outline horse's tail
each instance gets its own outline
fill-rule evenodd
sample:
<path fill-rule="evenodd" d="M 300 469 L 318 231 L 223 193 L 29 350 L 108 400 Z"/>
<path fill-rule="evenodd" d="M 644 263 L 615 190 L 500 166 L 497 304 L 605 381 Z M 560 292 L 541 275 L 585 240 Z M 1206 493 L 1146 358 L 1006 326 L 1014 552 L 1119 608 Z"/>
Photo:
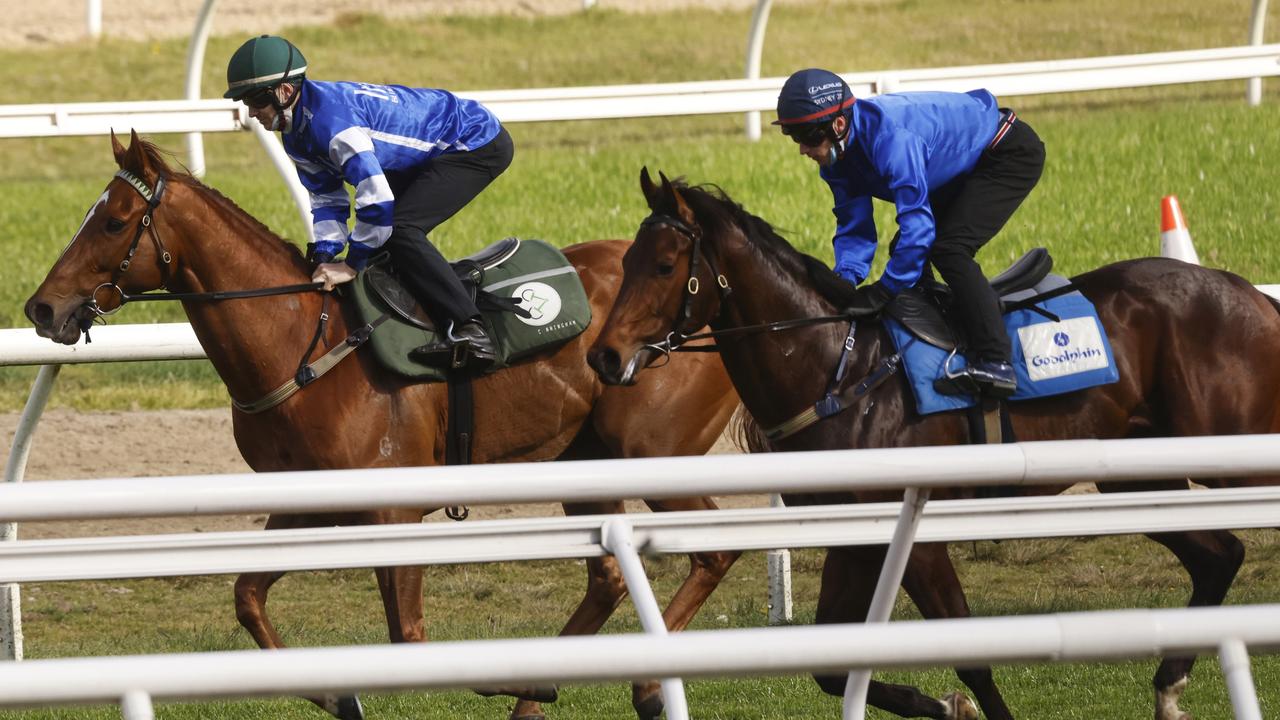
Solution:
<path fill-rule="evenodd" d="M 729 435 L 736 447 L 743 452 L 770 452 L 772 449 L 762 429 L 741 403 L 731 418 L 729 428 Z"/>

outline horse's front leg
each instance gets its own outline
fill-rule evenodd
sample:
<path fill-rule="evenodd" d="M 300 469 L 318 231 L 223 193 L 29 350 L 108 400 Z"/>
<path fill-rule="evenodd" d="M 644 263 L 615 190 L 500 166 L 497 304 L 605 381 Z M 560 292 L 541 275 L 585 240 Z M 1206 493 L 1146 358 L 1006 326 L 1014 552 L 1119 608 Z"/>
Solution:
<path fill-rule="evenodd" d="M 869 612 L 875 586 L 887 552 L 887 546 L 830 547 L 824 563 L 816 617 L 817 624 L 865 622 Z M 869 704 L 902 717 L 925 717 L 937 720 L 974 720 L 977 711 L 967 698 L 951 696 L 944 700 L 933 699 L 914 687 L 871 680 L 867 699 Z M 844 697 L 848 674 L 818 675 L 814 677 L 824 692 L 839 697 Z"/>
<path fill-rule="evenodd" d="M 609 556 L 586 559 L 588 573 L 586 594 L 560 632 L 560 636 L 596 634 L 627 595 L 625 582 L 616 560 Z M 502 694 L 516 696 L 518 700 L 510 715 L 510 720 L 538 720 L 545 717 L 540 703 L 555 701 L 558 692 L 554 686 L 543 687 L 510 687 L 479 690 L 484 695 Z M 563 505 L 566 516 L 620 514 L 626 511 L 622 501 L 593 503 L 567 503 Z"/>
<path fill-rule="evenodd" d="M 903 579 L 903 586 L 925 619 L 962 618 L 971 615 L 965 594 L 945 545 L 940 542 L 915 545 Z M 1012 715 L 994 681 L 990 666 L 956 668 L 957 676 L 974 694 L 988 720 L 1012 720 Z M 966 717 L 969 713 L 965 706 L 972 708 L 972 703 L 960 693 L 953 693 L 942 700 L 955 705 L 956 717 Z"/>
<path fill-rule="evenodd" d="M 730 568 L 741 555 L 740 551 L 690 553 L 690 571 L 663 613 L 664 622 L 669 632 L 677 632 L 686 629 L 711 594 L 718 586 Z M 662 712 L 664 707 L 660 684 L 657 680 L 634 684 L 632 703 L 640 720 L 656 719 Z M 712 499 L 703 497 L 645 501 L 654 512 L 709 510 L 719 509 Z"/>
<path fill-rule="evenodd" d="M 268 616 L 266 608 L 269 591 L 273 584 L 287 573 L 282 572 L 248 573 L 239 576 L 234 585 L 235 608 L 237 619 L 262 649 L 277 649 L 286 647 Z M 324 710 L 340 720 L 363 720 L 363 713 L 358 698 L 351 696 L 326 695 L 309 699 Z M 288 515 L 272 515 L 265 526 L 268 530 L 308 527 L 332 524 L 326 516 Z"/>

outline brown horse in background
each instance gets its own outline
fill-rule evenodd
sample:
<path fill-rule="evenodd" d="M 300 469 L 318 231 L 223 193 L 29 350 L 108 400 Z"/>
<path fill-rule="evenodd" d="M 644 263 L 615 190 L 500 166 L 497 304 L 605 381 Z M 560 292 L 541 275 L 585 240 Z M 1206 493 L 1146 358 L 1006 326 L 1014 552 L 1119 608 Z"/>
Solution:
<path fill-rule="evenodd" d="M 120 293 L 103 289 L 114 282 L 126 294 L 164 287 L 178 293 L 274 287 L 309 282 L 311 268 L 296 249 L 217 192 L 186 173 L 171 170 L 155 146 L 133 135 L 127 149 L 111 136 L 117 165 L 153 189 L 162 177 L 166 186 L 146 223 L 147 199 L 125 179 L 114 177 L 24 310 L 41 335 L 68 345 L 80 340 L 80 322 L 118 305 Z M 720 435 L 738 402 L 718 357 L 679 359 L 676 372 L 655 375 L 633 388 L 606 388 L 587 365 L 584 354 L 600 328 L 598 321 L 570 343 L 475 381 L 475 463 L 704 454 Z M 366 352 L 359 352 L 283 403 L 260 414 L 233 413 L 235 438 L 244 459 L 256 471 L 444 465 L 447 392 L 444 384 L 416 384 L 384 372 Z M 233 398 L 246 404 L 264 396 L 292 376 L 312 337 L 321 312 L 321 292 L 182 304 L 200 342 Z M 392 642 L 425 641 L 421 567 L 375 569 Z M 601 241 L 571 246 L 564 251 L 580 274 L 596 318 L 604 317 L 620 283 L 624 241 Z M 627 594 L 615 559 L 589 558 L 587 594 L 562 630 L 563 635 L 596 633 Z M 663 615 L 669 630 L 683 630 L 738 556 L 735 552 L 691 553 L 691 570 Z M 235 583 L 235 609 L 240 622 L 263 649 L 284 647 L 266 612 L 267 592 L 284 572 L 242 574 Z M 267 529 L 356 524 L 416 523 L 435 508 L 270 516 Z M 360 324 L 349 305 L 342 302 L 309 362 L 341 342 Z M 554 699 L 554 687 L 503 690 L 522 697 L 511 714 L 516 718 L 544 717 L 537 701 Z M 634 686 L 633 701 L 640 718 L 655 718 L 663 708 L 659 686 L 654 682 Z M 364 717 L 356 698 L 328 696 L 314 702 L 344 720 Z M 710 497 L 645 501 L 654 510 L 714 509 Z M 623 513 L 620 502 L 563 503 L 566 514 Z M 128 269 L 116 278 L 116 269 L 144 230 L 154 237 L 143 238 Z"/>
<path fill-rule="evenodd" d="M 1280 432 L 1280 306 L 1237 275 L 1166 259 L 1151 258 L 1115 263 L 1072 279 L 1095 306 L 1111 342 L 1120 381 L 1065 395 L 1009 404 L 1013 431 L 1018 440 L 1224 435 Z M 642 370 L 662 354 L 660 344 L 674 332 L 688 334 L 707 324 L 718 330 L 838 313 L 849 286 L 820 262 L 796 251 L 763 220 L 750 214 L 720 191 L 670 182 L 652 183 L 646 170 L 641 173 L 641 188 L 651 211 L 624 259 L 625 278 L 618 299 L 589 356 L 592 366 L 611 384 L 635 383 Z M 721 356 L 749 414 L 763 427 L 777 427 L 822 398 L 849 328 L 848 321 L 716 338 Z M 906 379 L 899 373 L 848 410 L 762 449 L 801 450 L 949 445 L 968 443 L 969 431 L 964 413 L 918 414 Z M 1199 531 L 1150 534 L 1175 554 L 1192 579 L 1191 606 L 1221 604 L 1243 560 L 1244 546 L 1230 531 Z M 825 562 L 817 613 L 818 623 L 861 622 L 866 618 L 886 547 L 830 548 Z M 926 618 L 969 616 L 969 607 L 944 544 L 921 544 L 911 554 L 902 585 Z M 903 716 L 956 717 L 958 705 L 923 696 L 916 688 L 872 682 L 870 703 Z M 845 386 L 870 376 L 881 359 L 895 353 L 888 333 L 878 321 L 859 318 Z M 1184 720 L 1189 717 L 1178 706 L 1194 657 L 1164 657 L 1154 677 L 1157 720 Z M 991 720 L 1012 718 L 988 667 L 956 670 Z M 857 492 L 822 496 L 784 496 L 789 504 L 897 500 L 901 493 Z M 1103 491 L 1186 488 L 1186 481 L 1105 485 Z M 817 677 L 825 692 L 844 695 L 844 676 Z M 1275 484 L 1276 477 L 1204 482 L 1210 486 Z M 1013 491 L 1027 495 L 1057 492 L 1064 488 L 1020 487 Z M 934 497 L 972 497 L 970 489 L 933 493 Z M 717 272 L 733 290 L 717 292 Z"/>

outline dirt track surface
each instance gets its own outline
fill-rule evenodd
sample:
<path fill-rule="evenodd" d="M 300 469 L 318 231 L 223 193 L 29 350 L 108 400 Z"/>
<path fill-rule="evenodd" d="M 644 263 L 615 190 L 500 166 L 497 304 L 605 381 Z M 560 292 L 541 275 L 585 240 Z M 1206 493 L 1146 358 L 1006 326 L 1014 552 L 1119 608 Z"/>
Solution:
<path fill-rule="evenodd" d="M 97 479 L 242 473 L 251 472 L 237 450 L 232 434 L 230 409 L 80 413 L 64 409 L 46 412 L 37 428 L 28 460 L 25 481 Z M 25 523 L 19 527 L 19 537 L 29 539 L 41 538 L 250 530 L 263 527 L 267 516 L 259 515 L 217 516 L 36 523 Z M 472 508 L 472 517 L 478 519 L 556 515 L 562 514 L 557 504 L 481 506 Z M 0 462 L 6 464 L 19 418 L 18 413 L 0 413 Z M 742 507 L 767 504 L 762 496 L 725 498 L 721 505 Z M 737 452 L 731 443 L 722 438 L 712 452 Z M 430 520 L 441 519 L 438 512 Z"/>
<path fill-rule="evenodd" d="M 221 0 L 216 6 L 212 22 L 212 34 L 281 32 L 288 27 L 329 23 L 345 14 L 360 13 L 396 17 L 417 17 L 439 15 L 483 15 L 502 14 L 529 17 L 583 12 L 584 0 L 276 0 L 269 2 L 242 0 Z M 82 42 L 88 38 L 86 0 L 65 0 L 41 3 L 22 0 L 0 0 L 0 9 L 8 22 L 0 26 L 0 42 L 5 47 L 45 47 L 62 43 Z M 102 0 L 102 37 L 134 40 L 190 36 L 205 0 L 173 0 L 140 4 L 115 0 Z M 595 6 L 627 12 L 652 12 L 687 7 L 722 9 L 753 9 L 757 0 L 596 0 Z"/>

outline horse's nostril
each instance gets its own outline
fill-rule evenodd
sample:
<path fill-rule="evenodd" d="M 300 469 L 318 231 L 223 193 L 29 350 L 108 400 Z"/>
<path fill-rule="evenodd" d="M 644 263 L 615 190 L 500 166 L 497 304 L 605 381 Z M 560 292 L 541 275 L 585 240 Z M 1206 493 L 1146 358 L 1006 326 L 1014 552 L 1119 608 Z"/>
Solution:
<path fill-rule="evenodd" d="M 52 324 L 54 314 L 51 306 L 46 303 L 30 300 L 24 309 L 26 315 L 29 320 L 38 327 L 47 328 Z"/>
<path fill-rule="evenodd" d="M 619 354 L 615 349 L 598 347 L 591 350 L 588 360 L 590 365 L 605 379 L 615 379 L 621 366 L 621 359 Z"/>

